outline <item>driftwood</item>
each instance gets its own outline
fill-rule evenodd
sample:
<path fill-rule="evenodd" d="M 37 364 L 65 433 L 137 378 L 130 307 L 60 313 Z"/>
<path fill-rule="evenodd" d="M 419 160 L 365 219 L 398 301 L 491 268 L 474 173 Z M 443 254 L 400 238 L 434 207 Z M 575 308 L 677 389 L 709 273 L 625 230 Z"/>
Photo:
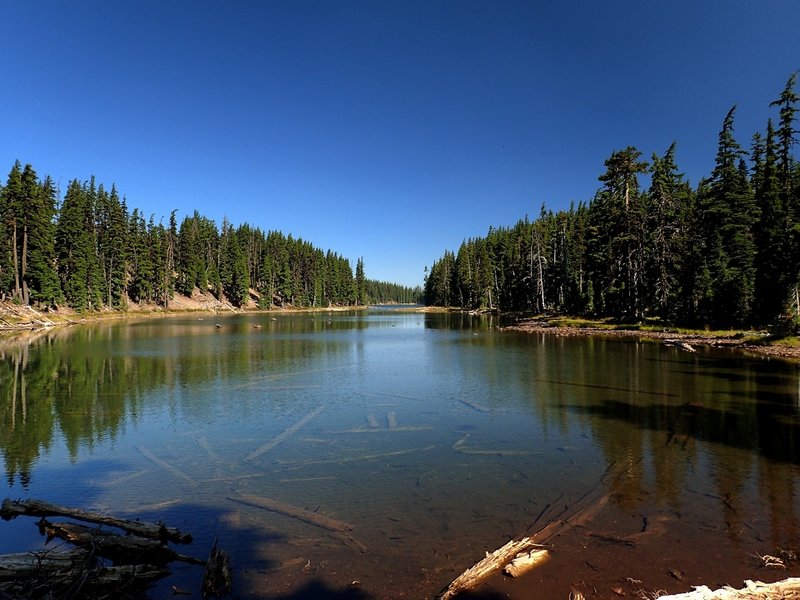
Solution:
<path fill-rule="evenodd" d="M 775 583 L 764 583 L 756 581 L 746 580 L 744 588 L 738 590 L 728 586 L 713 591 L 706 586 L 695 587 L 694 591 L 672 595 L 659 596 L 659 600 L 760 600 L 800 598 L 800 578 L 789 578 Z"/>
<path fill-rule="evenodd" d="M 65 507 L 34 499 L 19 501 L 5 499 L 0 510 L 0 517 L 7 521 L 20 516 L 50 517 L 55 516 L 68 517 L 96 524 L 116 527 L 135 535 L 164 542 L 169 541 L 177 543 L 191 543 L 192 539 L 190 534 L 182 533 L 179 529 L 167 527 L 160 523 L 150 523 L 117 518 L 83 510 Z"/>
<path fill-rule="evenodd" d="M 319 407 L 304 417 L 293 425 L 286 429 L 271 440 L 250 453 L 244 460 L 251 461 L 278 445 L 287 439 L 308 422 L 320 413 L 324 409 L 324 405 Z"/>
<path fill-rule="evenodd" d="M 88 597 L 92 594 L 103 597 L 116 597 L 121 588 L 142 589 L 170 573 L 167 569 L 147 564 L 109 566 L 100 566 L 92 555 L 80 550 L 73 549 L 68 551 L 50 551 L 0 555 L 0 598 L 25 598 L 31 596 L 31 589 L 36 589 L 39 594 L 48 597 Z"/>
<path fill-rule="evenodd" d="M 439 600 L 448 600 L 458 594 L 471 588 L 494 572 L 508 563 L 519 554 L 531 549 L 537 545 L 531 538 L 526 537 L 517 541 L 513 540 L 491 553 L 487 552 L 485 558 L 480 561 L 453 581 L 444 593 L 439 596 Z"/>
<path fill-rule="evenodd" d="M 613 477 L 618 477 L 623 470 L 612 464 L 606 471 L 598 484 L 590 491 L 573 504 L 567 507 L 544 526 L 518 541 L 513 540 L 492 553 L 486 553 L 486 557 L 456 578 L 438 598 L 438 600 L 447 600 L 475 587 L 492 573 L 503 568 L 517 556 L 557 535 L 577 526 L 584 524 L 596 515 L 607 503 L 611 496 L 611 493 L 604 493 L 606 481 Z M 535 524 L 528 529 L 535 528 Z"/>
<path fill-rule="evenodd" d="M 205 566 L 204 580 L 211 582 L 203 589 L 204 597 L 211 595 L 220 597 L 230 591 L 230 569 L 227 555 L 215 546 L 207 562 L 179 554 L 167 546 L 168 541 L 189 543 L 192 537 L 162 524 L 143 523 L 55 505 L 41 500 L 13 501 L 7 499 L 3 502 L 0 516 L 8 520 L 24 516 L 65 516 L 98 525 L 113 527 L 123 532 L 72 523 L 53 523 L 42 517 L 38 521 L 40 532 L 47 537 L 47 542 L 54 538 L 65 540 L 75 547 L 67 551 L 57 550 L 0 555 L 0 600 L 24 600 L 36 598 L 81 598 L 85 600 L 115 598 L 138 598 L 140 593 L 155 580 L 170 574 L 166 564 L 175 560 Z M 113 561 L 114 566 L 108 566 L 108 561 Z"/>
<path fill-rule="evenodd" d="M 518 577 L 538 566 L 544 562 L 549 558 L 549 550 L 538 546 L 529 550 L 517 554 L 505 567 L 503 572 L 512 577 Z"/>
<path fill-rule="evenodd" d="M 72 570 L 86 562 L 86 556 L 84 552 L 72 550 L 63 552 L 50 551 L 46 552 L 28 552 L 2 555 L 2 560 L 0 564 L 0 581 L 15 581 L 42 574 L 46 576 Z"/>
<path fill-rule="evenodd" d="M 193 564 L 205 565 L 204 561 L 180 554 L 158 541 L 134 535 L 117 535 L 104 530 L 71 523 L 53 523 L 42 517 L 38 524 L 41 532 L 49 539 L 56 537 L 80 547 L 89 546 L 96 555 L 116 561 L 129 562 L 149 562 L 159 564 L 164 564 L 174 561 L 181 561 Z"/>
<path fill-rule="evenodd" d="M 269 498 L 253 495 L 243 494 L 235 497 L 229 495 L 228 499 L 236 502 L 274 512 L 288 516 L 318 527 L 336 532 L 349 532 L 353 530 L 353 526 L 349 524 L 327 516 Z"/>

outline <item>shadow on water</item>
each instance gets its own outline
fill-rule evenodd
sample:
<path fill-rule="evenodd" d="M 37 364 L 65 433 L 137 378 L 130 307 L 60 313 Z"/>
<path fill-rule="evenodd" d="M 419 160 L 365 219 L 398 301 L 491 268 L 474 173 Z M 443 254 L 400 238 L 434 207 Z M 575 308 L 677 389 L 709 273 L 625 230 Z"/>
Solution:
<path fill-rule="evenodd" d="M 722 409 L 703 406 L 698 401 L 677 405 L 653 404 L 640 405 L 613 399 L 606 399 L 591 405 L 571 405 L 570 410 L 606 419 L 622 421 L 644 429 L 668 433 L 668 440 L 675 436 L 689 436 L 698 440 L 756 452 L 765 458 L 778 462 L 800 465 L 800 423 L 797 419 L 785 417 L 795 414 L 792 408 L 779 400 L 777 393 L 769 402 L 735 402 Z"/>
<path fill-rule="evenodd" d="M 193 541 L 189 544 L 169 544 L 176 552 L 203 560 L 207 557 L 215 541 L 230 555 L 234 577 L 231 598 L 247 598 L 269 600 L 329 599 L 334 600 L 372 600 L 373 597 L 354 585 L 338 589 L 319 578 L 310 577 L 295 590 L 286 593 L 268 591 L 270 575 L 280 569 L 281 565 L 270 550 L 271 545 L 287 541 L 285 536 L 239 520 L 239 510 L 234 506 L 179 502 L 163 506 L 112 506 L 107 499 L 108 487 L 97 483 L 105 473 L 125 473 L 127 467 L 119 461 L 103 460 L 76 464 L 71 467 L 68 474 L 44 468 L 38 473 L 38 479 L 51 484 L 40 484 L 29 490 L 12 488 L 13 499 L 38 499 L 69 507 L 92 511 L 107 515 L 150 522 L 162 522 L 192 535 Z M 0 522 L 0 553 L 35 551 L 56 546 L 55 541 L 45 546 L 45 539 L 39 534 L 36 524 L 39 517 L 18 517 L 10 523 Z M 199 598 L 202 576 L 202 567 L 174 561 L 169 566 L 171 574 L 157 582 L 140 597 L 155 599 L 172 597 L 177 589 Z M 74 494 L 64 494 L 64 486 L 57 482 L 67 477 Z M 57 496 L 47 492 L 50 488 L 59 490 Z M 66 517 L 57 517 L 58 521 L 76 521 Z M 257 581 L 265 582 L 265 587 L 258 586 Z"/>
<path fill-rule="evenodd" d="M 316 580 L 307 584 L 300 589 L 287 595 L 273 596 L 269 600 L 372 600 L 374 597 L 365 593 L 356 587 L 352 587 L 342 590 L 332 589 L 322 582 Z"/>

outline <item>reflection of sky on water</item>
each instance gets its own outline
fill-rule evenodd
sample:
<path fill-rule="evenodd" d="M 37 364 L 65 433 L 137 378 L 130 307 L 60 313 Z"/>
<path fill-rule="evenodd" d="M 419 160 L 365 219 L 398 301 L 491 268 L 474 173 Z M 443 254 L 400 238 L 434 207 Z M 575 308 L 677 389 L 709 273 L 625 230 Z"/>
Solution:
<path fill-rule="evenodd" d="M 235 531 L 231 520 L 256 518 L 229 506 L 227 495 L 250 492 L 321 510 L 356 525 L 370 547 L 383 549 L 375 558 L 387 564 L 408 559 L 409 548 L 446 547 L 452 558 L 516 535 L 554 498 L 580 496 L 612 464 L 628 464 L 625 476 L 611 483 L 615 507 L 634 512 L 656 504 L 686 511 L 700 498 L 712 498 L 725 522 L 769 523 L 763 535 L 785 544 L 798 541 L 798 367 L 710 350 L 693 355 L 655 344 L 503 333 L 491 320 L 468 315 L 435 315 L 382 311 L 363 315 L 347 313 L 176 318 L 121 324 L 102 324 L 48 333 L 23 345 L 5 347 L 0 370 L 0 449 L 6 465 L 6 497 L 28 496 L 134 515 L 143 507 L 168 506 L 169 515 L 211 535 L 216 530 Z M 248 462 L 245 457 L 320 407 L 322 411 L 264 455 Z M 269 518 L 270 534 L 293 541 L 303 527 Z M 0 542 L 0 552 L 32 543 L 16 524 Z M 244 552 L 243 541 L 228 540 L 234 551 Z M 197 516 L 208 512 L 221 521 L 204 522 Z M 291 554 L 291 543 L 271 550 Z M 385 536 L 404 541 L 386 545 Z M 729 527 L 723 536 L 737 540 Z"/>

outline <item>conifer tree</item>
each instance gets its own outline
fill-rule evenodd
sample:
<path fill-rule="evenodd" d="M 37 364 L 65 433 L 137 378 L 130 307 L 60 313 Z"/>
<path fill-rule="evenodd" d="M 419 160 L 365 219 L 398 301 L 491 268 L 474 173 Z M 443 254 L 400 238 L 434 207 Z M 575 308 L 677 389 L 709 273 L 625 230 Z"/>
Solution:
<path fill-rule="evenodd" d="M 641 154 L 635 147 L 629 147 L 624 150 L 612 153 L 611 157 L 605 161 L 606 172 L 598 178 L 605 186 L 596 196 L 590 207 L 590 267 L 595 290 L 599 290 L 598 297 L 592 299 L 595 307 L 603 313 L 618 317 L 639 318 L 642 314 L 642 303 L 644 284 L 644 213 L 637 175 L 646 171 L 647 163 L 639 160 Z"/>
<path fill-rule="evenodd" d="M 779 125 L 777 132 L 778 146 L 778 155 L 777 166 L 780 191 L 780 202 L 785 216 L 784 235 L 784 244 L 780 251 L 781 261 L 785 268 L 784 278 L 790 291 L 790 303 L 797 326 L 800 330 L 800 169 L 793 158 L 792 149 L 797 142 L 795 124 L 800 97 L 794 90 L 798 72 L 794 72 L 790 77 L 780 97 L 769 105 L 779 107 L 780 112 Z"/>
<path fill-rule="evenodd" d="M 366 280 L 364 270 L 364 266 L 363 257 L 359 257 L 357 261 L 355 280 L 355 292 L 356 290 L 355 304 L 361 306 L 366 303 Z"/>
<path fill-rule="evenodd" d="M 94 221 L 89 188 L 73 179 L 69 184 L 59 215 L 56 232 L 56 242 L 60 282 L 67 304 L 79 311 L 83 311 L 98 307 L 93 296 L 97 290 L 92 288 L 94 281 L 93 271 L 95 267 Z"/>
<path fill-rule="evenodd" d="M 759 219 L 755 226 L 756 256 L 755 302 L 756 318 L 760 324 L 768 324 L 780 314 L 787 298 L 791 282 L 787 281 L 786 262 L 777 259 L 787 247 L 786 208 L 782 200 L 778 170 L 774 128 L 771 120 L 768 121 L 766 136 L 762 142 L 760 136 L 755 139 L 752 160 L 755 169 L 752 184 L 754 188 L 755 201 L 759 211 Z"/>
<path fill-rule="evenodd" d="M 650 294 L 648 305 L 652 306 L 656 313 L 664 319 L 673 320 L 677 317 L 680 304 L 682 261 L 686 248 L 688 232 L 688 210 L 691 191 L 678 171 L 675 161 L 675 143 L 673 143 L 661 158 L 653 153 L 650 170 L 651 174 L 651 186 L 648 193 L 646 223 L 648 255 L 648 279 Z"/>
<path fill-rule="evenodd" d="M 30 241 L 28 245 L 28 277 L 30 281 L 30 294 L 31 300 L 43 306 L 54 307 L 63 298 L 56 269 L 55 232 L 56 199 L 57 195 L 55 185 L 48 175 L 39 186 L 38 192 L 31 196 L 36 199 L 31 211 L 30 228 Z"/>
<path fill-rule="evenodd" d="M 4 264 L 6 287 L 12 297 L 18 302 L 22 302 L 22 282 L 20 270 L 20 233 L 24 228 L 22 221 L 23 205 L 22 168 L 20 162 L 16 161 L 9 174 L 4 188 L 0 197 L 0 220 L 4 224 L 5 235 L 0 241 L 3 245 L 3 256 L 0 260 Z"/>

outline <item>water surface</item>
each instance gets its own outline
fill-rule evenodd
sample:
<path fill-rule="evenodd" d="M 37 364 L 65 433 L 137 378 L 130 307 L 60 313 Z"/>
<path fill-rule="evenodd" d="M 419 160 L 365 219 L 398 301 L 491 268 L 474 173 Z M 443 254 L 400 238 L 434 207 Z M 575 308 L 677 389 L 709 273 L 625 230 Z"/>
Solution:
<path fill-rule="evenodd" d="M 596 487 L 609 466 L 623 474 L 606 484 L 613 497 L 605 516 L 618 523 L 660 522 L 670 531 L 697 532 L 728 556 L 798 547 L 798 497 L 800 451 L 798 366 L 711 349 L 692 354 L 651 342 L 586 339 L 503 332 L 491 318 L 375 310 L 365 313 L 266 314 L 168 318 L 89 325 L 44 333 L 23 341 L 0 341 L 0 454 L 4 462 L 6 498 L 34 497 L 125 516 L 158 519 L 191 532 L 196 540 L 185 552 L 204 558 L 214 539 L 233 556 L 237 597 L 290 598 L 318 595 L 342 598 L 429 598 L 489 550 L 525 533 L 553 503 L 569 504 Z M 343 535 L 230 500 L 244 494 L 270 498 L 352 524 L 352 534 Z M 39 548 L 43 543 L 29 520 L 1 524 L 0 553 Z M 176 565 L 176 575 L 156 586 L 153 597 L 168 597 L 170 585 L 198 589 L 198 568 Z M 257 453 L 282 433 L 281 443 Z"/>

